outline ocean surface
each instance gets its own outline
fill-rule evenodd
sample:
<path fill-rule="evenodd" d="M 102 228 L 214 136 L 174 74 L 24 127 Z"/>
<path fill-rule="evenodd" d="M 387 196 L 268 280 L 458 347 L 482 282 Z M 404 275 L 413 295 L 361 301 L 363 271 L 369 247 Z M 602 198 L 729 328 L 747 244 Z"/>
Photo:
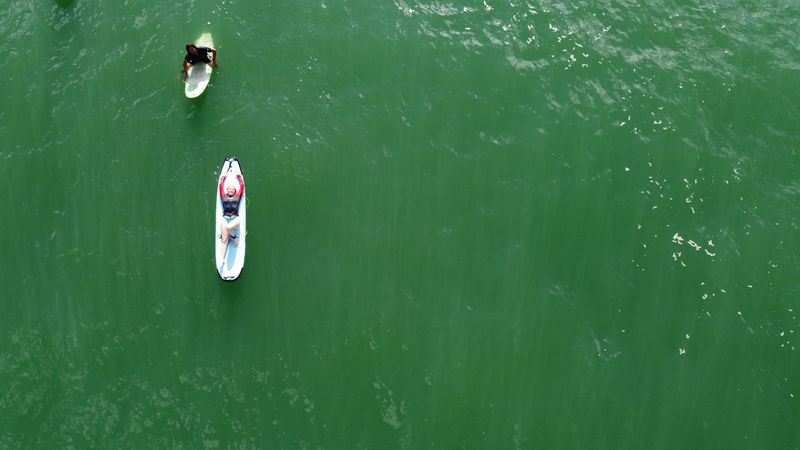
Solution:
<path fill-rule="evenodd" d="M 0 224 L 0 448 L 522 449 L 800 449 L 800 5 L 796 0 L 684 2 L 588 1 L 208 1 L 0 0 L 0 173 L 4 219 Z M 240 158 L 248 190 L 248 242 L 245 269 L 236 282 L 221 282 L 214 267 L 214 205 L 218 172 L 227 155 Z M 207 30 L 214 35 L 219 64 L 203 97 L 187 100 L 179 73 L 185 45 Z"/>

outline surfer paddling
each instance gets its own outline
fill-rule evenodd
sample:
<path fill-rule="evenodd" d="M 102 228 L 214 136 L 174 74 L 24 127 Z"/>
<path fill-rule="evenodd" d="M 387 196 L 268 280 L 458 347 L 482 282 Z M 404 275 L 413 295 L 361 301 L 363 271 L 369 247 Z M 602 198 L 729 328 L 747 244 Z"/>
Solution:
<path fill-rule="evenodd" d="M 217 66 L 216 59 L 217 50 L 215 48 L 207 47 L 199 47 L 192 43 L 186 45 L 186 49 L 187 53 L 184 58 L 183 63 L 183 73 L 187 74 L 189 67 L 195 64 L 200 63 L 210 64 L 213 68 Z"/>
<path fill-rule="evenodd" d="M 244 183 L 241 175 L 237 174 L 235 180 L 229 180 L 227 175 L 220 179 L 219 189 L 220 199 L 222 204 L 223 216 L 224 221 L 220 225 L 220 238 L 222 245 L 220 251 L 223 260 L 227 249 L 228 238 L 233 239 L 234 246 L 238 246 L 238 236 L 234 236 L 233 233 L 239 226 L 241 221 L 239 215 L 239 204 L 243 194 L 244 188 Z"/>

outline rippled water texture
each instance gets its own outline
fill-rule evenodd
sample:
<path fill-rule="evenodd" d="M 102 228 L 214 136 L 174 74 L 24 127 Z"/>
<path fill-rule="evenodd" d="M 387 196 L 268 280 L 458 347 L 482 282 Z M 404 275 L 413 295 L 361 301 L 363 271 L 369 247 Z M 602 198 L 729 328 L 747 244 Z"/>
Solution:
<path fill-rule="evenodd" d="M 367 2 L 157 1 L 7 0 L 0 4 L 0 170 L 7 213 L 0 234 L 0 448 L 406 448 L 779 449 L 800 447 L 798 358 L 798 150 L 800 146 L 800 6 L 795 2 L 730 2 L 646 5 L 635 2 Z M 220 282 L 213 264 L 213 210 L 218 168 L 230 154 L 240 158 L 248 188 L 248 251 L 244 273 L 235 283 Z M 220 60 L 205 95 L 186 100 L 179 74 L 184 44 L 212 31 Z"/>

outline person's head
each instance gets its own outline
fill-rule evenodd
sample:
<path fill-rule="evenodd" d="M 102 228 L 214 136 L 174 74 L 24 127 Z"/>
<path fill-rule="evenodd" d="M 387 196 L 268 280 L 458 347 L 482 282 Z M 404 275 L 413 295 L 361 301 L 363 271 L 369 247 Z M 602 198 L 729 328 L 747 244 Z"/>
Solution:
<path fill-rule="evenodd" d="M 197 48 L 194 44 L 190 43 L 186 45 L 186 49 L 187 53 L 193 55 L 197 54 Z"/>
<path fill-rule="evenodd" d="M 233 197 L 236 193 L 236 187 L 232 185 L 228 185 L 226 189 L 226 193 L 228 197 Z"/>

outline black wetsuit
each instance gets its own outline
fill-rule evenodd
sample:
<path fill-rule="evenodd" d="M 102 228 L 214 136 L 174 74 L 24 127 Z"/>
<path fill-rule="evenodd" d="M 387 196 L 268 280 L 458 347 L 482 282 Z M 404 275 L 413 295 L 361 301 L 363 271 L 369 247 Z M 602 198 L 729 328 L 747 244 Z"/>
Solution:
<path fill-rule="evenodd" d="M 188 52 L 185 56 L 185 61 L 192 65 L 200 62 L 204 63 L 208 63 L 212 62 L 212 52 L 210 48 L 206 47 L 196 47 L 198 53 L 194 56 Z"/>
<path fill-rule="evenodd" d="M 230 216 L 228 217 L 234 216 L 238 214 L 240 199 L 239 195 L 229 199 L 226 195 L 222 200 L 223 214 L 225 216 Z"/>

